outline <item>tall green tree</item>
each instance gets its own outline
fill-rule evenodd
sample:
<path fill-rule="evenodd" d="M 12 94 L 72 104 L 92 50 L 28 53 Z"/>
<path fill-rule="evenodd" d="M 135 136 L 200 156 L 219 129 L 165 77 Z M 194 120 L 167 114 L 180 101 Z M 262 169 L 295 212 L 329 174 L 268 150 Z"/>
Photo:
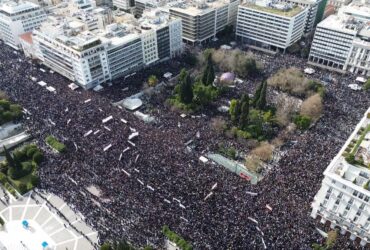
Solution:
<path fill-rule="evenodd" d="M 214 65 L 213 64 L 212 57 L 212 53 L 207 53 L 206 56 L 206 65 L 203 71 L 202 78 L 201 80 L 204 85 L 212 85 L 215 77 Z"/>
<path fill-rule="evenodd" d="M 7 148 L 4 145 L 3 149 L 4 148 L 5 157 L 8 163 L 9 168 L 15 167 L 16 165 L 16 164 L 13 158 Z"/>
<path fill-rule="evenodd" d="M 267 82 L 265 80 L 262 84 L 262 88 L 260 93 L 259 96 L 259 97 L 256 103 L 256 108 L 261 110 L 265 109 L 266 105 L 267 86 Z"/>
<path fill-rule="evenodd" d="M 256 107 L 256 104 L 260 97 L 261 92 L 263 87 L 263 83 L 264 82 L 260 83 L 255 92 L 254 97 L 253 95 L 252 106 L 255 107 Z"/>
<path fill-rule="evenodd" d="M 193 92 L 191 80 L 190 76 L 187 72 L 186 75 L 184 79 L 180 84 L 179 91 L 179 98 L 181 102 L 185 104 L 189 104 L 192 102 L 193 96 Z"/>
<path fill-rule="evenodd" d="M 246 128 L 248 124 L 249 110 L 249 99 L 248 95 L 244 95 L 242 99 L 241 110 L 239 121 L 239 127 L 243 129 L 245 129 Z"/>
<path fill-rule="evenodd" d="M 230 105 L 229 112 L 231 119 L 234 124 L 238 122 L 239 120 L 241 109 L 240 101 L 236 99 L 232 99 L 234 100 L 231 100 Z"/>

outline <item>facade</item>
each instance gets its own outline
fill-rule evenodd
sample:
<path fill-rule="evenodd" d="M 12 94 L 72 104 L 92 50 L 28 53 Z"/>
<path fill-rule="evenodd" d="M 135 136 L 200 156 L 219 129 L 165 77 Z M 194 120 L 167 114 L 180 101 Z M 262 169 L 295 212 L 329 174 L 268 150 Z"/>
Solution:
<path fill-rule="evenodd" d="M 306 19 L 308 12 L 308 8 L 289 4 L 274 4 L 270 2 L 258 2 L 254 3 L 245 3 L 239 6 L 237 19 L 236 32 L 237 38 L 243 42 L 259 47 L 274 50 L 284 50 L 291 45 L 298 41 L 303 35 L 306 24 Z"/>
<path fill-rule="evenodd" d="M 35 50 L 35 55 L 41 62 L 55 71 L 70 79 L 84 88 L 87 89 L 93 88 L 102 83 L 137 71 L 145 67 L 161 61 L 167 60 L 181 53 L 182 51 L 182 41 L 181 37 L 182 29 L 181 20 L 177 19 L 171 19 L 166 15 L 156 12 L 151 12 L 131 24 L 126 21 L 122 23 L 113 23 L 108 25 L 103 29 L 89 29 L 87 25 L 81 21 L 73 20 L 58 16 L 50 16 L 47 21 L 42 24 L 39 29 L 35 30 L 32 37 Z"/>
<path fill-rule="evenodd" d="M 345 6 L 351 3 L 353 1 L 351 0 L 328 0 L 328 5 L 334 6 L 335 10 L 337 10 L 343 6 Z"/>
<path fill-rule="evenodd" d="M 349 233 L 352 240 L 360 239 L 360 244 L 363 246 L 370 243 L 370 169 L 367 167 L 370 162 L 370 145 L 367 139 L 370 135 L 370 108 L 369 108 L 355 130 L 344 145 L 338 154 L 332 161 L 324 172 L 324 178 L 320 189 L 316 195 L 312 204 L 312 218 L 321 218 L 321 223 L 325 223 L 329 222 L 332 228 L 340 227 L 342 234 Z M 355 161 L 346 161 L 349 154 L 354 156 Z"/>
<path fill-rule="evenodd" d="M 20 42 L 19 37 L 21 34 L 29 32 L 38 27 L 46 19 L 46 15 L 43 9 L 36 4 L 24 1 L 14 2 L 16 1 L 8 1 L 0 4 L 0 37 L 4 42 L 6 44 L 16 49 L 20 49 Z"/>
<path fill-rule="evenodd" d="M 235 25 L 237 13 L 237 9 L 240 2 L 237 0 L 220 0 L 216 1 L 207 1 L 176 2 L 168 4 L 170 17 L 181 18 L 183 27 L 183 38 L 184 40 L 193 44 L 197 43 L 201 43 L 205 41 L 216 37 L 216 34 L 228 25 Z"/>
<path fill-rule="evenodd" d="M 113 0 L 113 6 L 121 10 L 126 10 L 126 11 L 131 9 L 135 5 L 135 1 L 133 0 Z"/>
<path fill-rule="evenodd" d="M 349 72 L 362 75 L 370 76 L 370 27 L 369 23 L 370 17 L 370 8 L 361 4 L 355 3 L 342 8 L 337 15 L 332 15 L 325 19 L 320 23 L 318 25 L 314 36 L 309 57 L 309 63 L 313 65 L 326 68 L 337 71 L 342 73 Z"/>
<path fill-rule="evenodd" d="M 279 2 L 297 5 L 308 9 L 305 26 L 304 33 L 309 33 L 313 31 L 319 7 L 322 1 L 327 1 L 325 0 L 282 0 Z"/>

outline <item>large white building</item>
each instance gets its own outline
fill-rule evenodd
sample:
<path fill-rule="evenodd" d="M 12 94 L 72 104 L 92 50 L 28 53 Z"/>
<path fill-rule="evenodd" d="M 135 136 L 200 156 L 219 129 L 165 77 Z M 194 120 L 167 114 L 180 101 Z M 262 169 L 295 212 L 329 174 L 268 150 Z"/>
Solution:
<path fill-rule="evenodd" d="M 325 170 L 321 188 L 316 195 L 312 204 L 312 211 L 311 216 L 314 218 L 320 218 L 322 223 L 330 223 L 332 228 L 340 227 L 342 234 L 349 233 L 352 240 L 359 238 L 363 246 L 370 243 L 370 171 L 369 167 L 370 161 L 370 107 L 362 119 L 337 155 Z"/>
<path fill-rule="evenodd" d="M 193 0 L 188 2 L 180 1 L 168 3 L 170 17 L 181 18 L 183 26 L 183 39 L 188 42 L 193 44 L 202 42 L 216 37 L 217 33 L 222 30 L 228 25 L 235 25 L 238 6 L 240 2 L 239 0 L 226 0 L 204 1 L 197 1 Z"/>
<path fill-rule="evenodd" d="M 302 36 L 304 32 L 308 8 L 291 4 L 274 3 L 270 1 L 258 1 L 254 3 L 248 2 L 239 5 L 237 20 L 236 33 L 237 38 L 243 42 L 255 46 L 273 50 L 284 50 L 299 40 Z"/>
<path fill-rule="evenodd" d="M 315 21 L 317 16 L 319 6 L 322 1 L 326 1 L 324 0 L 279 0 L 280 2 L 285 3 L 296 5 L 306 8 L 308 8 L 308 12 L 307 14 L 305 26 L 304 33 L 308 33 L 314 30 Z"/>
<path fill-rule="evenodd" d="M 37 5 L 33 3 L 25 1 L 6 1 L 0 4 L 0 39 L 4 41 L 4 43 L 18 50 L 20 46 L 19 36 L 24 33 L 31 31 L 36 28 L 46 19 L 46 15 L 43 9 Z"/>
<path fill-rule="evenodd" d="M 180 19 L 172 19 L 162 13 L 153 11 L 147 14 L 140 19 L 129 24 L 130 17 L 121 23 L 113 23 L 108 25 L 103 29 L 97 29 L 91 30 L 83 21 L 57 16 L 50 16 L 46 22 L 42 23 L 39 29 L 34 31 L 32 38 L 36 58 L 40 59 L 42 63 L 87 89 L 92 88 L 104 82 L 133 73 L 145 67 L 161 61 L 167 60 L 181 53 L 182 51 L 182 41 L 181 37 L 182 29 L 182 24 Z"/>
<path fill-rule="evenodd" d="M 135 3 L 135 1 L 133 0 L 113 0 L 113 6 L 114 6 L 119 9 L 122 10 L 129 10 L 134 7 Z"/>
<path fill-rule="evenodd" d="M 357 74 L 370 76 L 370 17 L 370 8 L 369 6 L 357 3 L 354 3 L 350 5 L 342 8 L 337 15 L 332 15 L 325 19 L 317 25 L 309 56 L 309 63 L 316 66 L 322 67 L 344 73 L 348 71 Z"/>

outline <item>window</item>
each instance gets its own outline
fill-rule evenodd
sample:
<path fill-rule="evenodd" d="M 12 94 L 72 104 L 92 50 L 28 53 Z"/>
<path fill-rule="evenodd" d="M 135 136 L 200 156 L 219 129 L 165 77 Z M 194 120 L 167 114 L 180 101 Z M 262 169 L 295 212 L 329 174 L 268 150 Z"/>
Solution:
<path fill-rule="evenodd" d="M 353 194 L 353 195 L 357 197 L 358 193 L 358 191 L 354 191 Z"/>
<path fill-rule="evenodd" d="M 348 210 L 350 209 L 350 205 L 347 205 L 345 209 Z"/>
<path fill-rule="evenodd" d="M 360 199 L 363 199 L 364 195 L 365 194 L 360 193 L 359 196 Z"/>

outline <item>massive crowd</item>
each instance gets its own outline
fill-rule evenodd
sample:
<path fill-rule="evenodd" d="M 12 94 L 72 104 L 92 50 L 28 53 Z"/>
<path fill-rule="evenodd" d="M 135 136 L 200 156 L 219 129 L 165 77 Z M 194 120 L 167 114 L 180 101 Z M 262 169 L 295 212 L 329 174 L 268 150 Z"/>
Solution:
<path fill-rule="evenodd" d="M 23 124 L 47 153 L 46 160 L 39 169 L 41 180 L 40 189 L 55 193 L 84 215 L 85 221 L 99 231 L 100 241 L 123 238 L 137 246 L 151 245 L 160 248 L 163 242 L 162 226 L 166 225 L 190 242 L 197 249 L 307 249 L 315 242 L 320 242 L 323 238 L 315 231 L 316 223 L 310 216 L 310 204 L 320 185 L 323 171 L 334 156 L 370 104 L 370 97 L 366 92 L 350 90 L 346 85 L 354 80 L 351 76 L 332 75 L 338 80 L 328 85 L 324 105 L 324 115 L 315 126 L 305 133 L 293 135 L 292 141 L 297 141 L 281 159 L 277 168 L 272 171 L 257 185 L 252 185 L 220 166 L 210 163 L 203 163 L 198 160 L 218 139 L 205 123 L 211 119 L 206 115 L 195 118 L 169 115 L 154 126 L 142 122 L 131 113 L 112 105 L 110 97 L 92 91 L 72 90 L 67 86 L 70 82 L 58 74 L 40 70 L 43 66 L 37 65 L 5 45 L 0 45 L 0 90 L 5 91 L 12 100 L 22 105 L 27 110 Z M 285 55 L 263 58 L 269 66 L 267 75 L 282 67 L 292 65 L 302 67 L 306 64 L 305 60 Z M 50 133 L 68 146 L 67 154 L 54 153 L 43 142 Z M 184 143 L 197 137 L 201 146 L 191 152 L 187 152 Z M 32 81 L 31 77 L 41 80 L 56 89 L 56 94 Z M 95 186 L 100 190 L 100 194 L 89 192 L 88 186 Z M 127 138 L 136 130 L 140 135 L 131 141 Z M 350 248 L 344 239 L 338 243 L 344 249 Z M 318 71 L 314 77 L 320 78 L 328 74 Z M 204 199 L 213 187 L 214 196 Z M 114 118 L 106 123 L 101 121 L 110 115 Z M 253 197 L 250 192 L 258 194 Z"/>

